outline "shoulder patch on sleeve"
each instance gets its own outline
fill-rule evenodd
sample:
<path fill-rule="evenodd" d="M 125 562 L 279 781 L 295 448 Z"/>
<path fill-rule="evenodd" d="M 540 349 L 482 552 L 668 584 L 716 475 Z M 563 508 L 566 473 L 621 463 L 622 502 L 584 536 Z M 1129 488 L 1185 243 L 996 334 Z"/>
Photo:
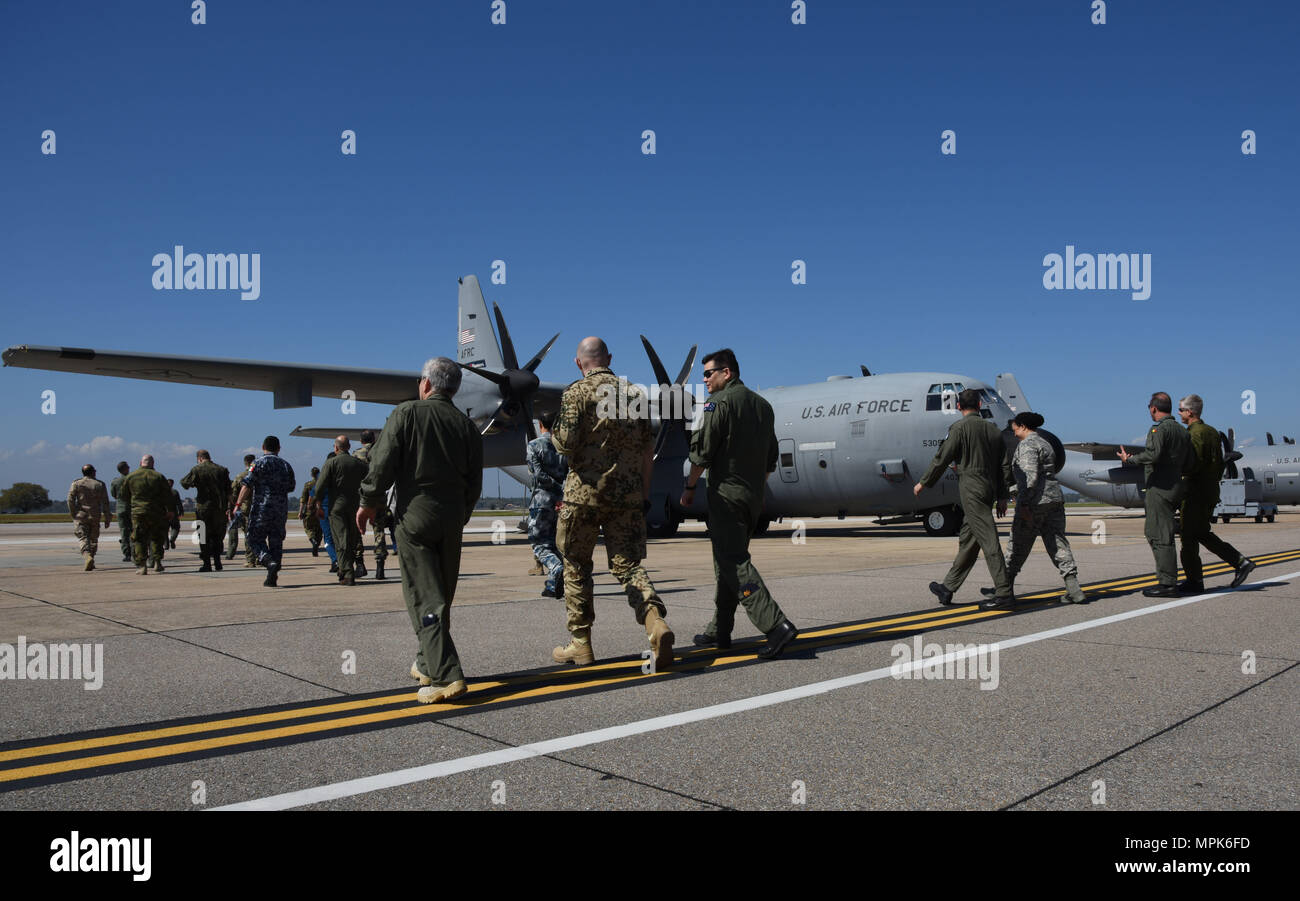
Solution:
<path fill-rule="evenodd" d="M 715 408 L 715 403 L 711 401 L 710 402 L 706 402 L 703 408 L 703 412 L 712 412 Z"/>

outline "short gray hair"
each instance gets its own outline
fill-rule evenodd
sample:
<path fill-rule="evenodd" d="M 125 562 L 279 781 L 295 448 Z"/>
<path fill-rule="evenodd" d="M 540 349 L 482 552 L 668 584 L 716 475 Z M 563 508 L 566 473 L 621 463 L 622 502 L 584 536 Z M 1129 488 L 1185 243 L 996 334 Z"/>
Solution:
<path fill-rule="evenodd" d="M 1202 397 L 1192 394 L 1182 398 L 1179 402 L 1179 407 L 1188 411 L 1193 415 L 1199 418 L 1203 410 L 1203 402 Z"/>
<path fill-rule="evenodd" d="M 430 381 L 433 393 L 453 397 L 457 392 L 460 386 L 462 377 L 460 368 L 454 361 L 446 357 L 437 357 L 429 359 L 424 365 L 421 374 L 421 379 Z"/>

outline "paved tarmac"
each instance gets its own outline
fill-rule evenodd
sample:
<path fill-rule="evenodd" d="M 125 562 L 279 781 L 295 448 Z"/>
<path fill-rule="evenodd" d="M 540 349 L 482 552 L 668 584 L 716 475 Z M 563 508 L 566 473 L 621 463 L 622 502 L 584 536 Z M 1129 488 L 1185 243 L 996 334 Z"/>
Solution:
<path fill-rule="evenodd" d="M 951 609 L 936 606 L 926 584 L 944 576 L 957 539 L 926 537 L 919 525 L 878 526 L 864 520 L 807 520 L 801 534 L 782 522 L 753 544 L 755 562 L 802 637 L 776 662 L 755 658 L 762 639 L 741 614 L 732 651 L 694 648 L 691 639 L 710 618 L 713 592 L 709 544 L 698 524 L 648 546 L 647 568 L 664 598 L 677 639 L 677 661 L 670 672 L 643 673 L 645 637 L 597 549 L 595 667 L 555 667 L 549 651 L 566 640 L 562 603 L 540 597 L 525 536 L 477 518 L 467 532 L 453 627 L 471 689 L 457 704 L 418 706 L 407 671 L 415 649 L 393 555 L 387 581 L 338 587 L 324 555 L 313 559 L 297 521 L 291 523 L 280 589 L 262 587 L 263 571 L 242 568 L 242 554 L 221 573 L 199 574 L 196 548 L 182 541 L 165 559 L 166 573 L 139 576 L 118 555 L 116 526 L 103 533 L 97 571 L 83 573 L 70 525 L 0 525 L 0 809 L 185 809 L 236 806 L 341 809 L 1296 809 L 1300 804 L 1300 611 L 1300 513 L 1282 512 L 1274 524 L 1236 523 L 1214 529 L 1260 563 L 1249 584 L 1231 592 L 1222 567 L 1206 570 L 1210 593 L 1169 602 L 1140 595 L 1154 580 L 1140 511 L 1084 509 L 1070 518 L 1070 536 L 1092 604 L 1058 605 L 1061 582 L 1045 553 L 1036 549 L 1016 587 L 1025 602 L 1012 614 L 974 607 L 989 573 L 980 561 Z M 915 650 L 948 656 L 927 674 L 906 666 Z M 70 647 L 86 645 L 85 671 L 71 673 Z M 32 678 L 14 679 L 19 641 Z"/>

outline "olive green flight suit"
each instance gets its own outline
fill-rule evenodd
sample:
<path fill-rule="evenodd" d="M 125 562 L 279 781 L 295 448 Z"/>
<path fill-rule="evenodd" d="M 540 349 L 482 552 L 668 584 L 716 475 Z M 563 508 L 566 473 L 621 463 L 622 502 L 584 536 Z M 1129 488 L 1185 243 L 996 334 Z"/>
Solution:
<path fill-rule="evenodd" d="M 465 678 L 451 634 L 450 613 L 458 578 L 463 530 L 482 491 L 483 441 L 470 419 L 442 394 L 430 398 L 402 403 L 390 415 L 370 455 L 370 469 L 361 486 L 361 505 L 377 509 L 385 501 L 388 488 L 396 484 L 397 553 L 401 570 L 404 599 L 420 646 L 415 666 L 440 686 Z"/>
<path fill-rule="evenodd" d="M 325 461 L 316 480 L 317 490 L 326 493 L 329 499 L 329 519 L 331 534 L 338 556 L 339 580 L 355 576 L 355 566 L 362 537 L 356 523 L 356 515 L 360 499 L 360 489 L 369 469 L 367 463 L 356 457 L 346 454 L 337 454 Z"/>
<path fill-rule="evenodd" d="M 1224 467 L 1220 437 L 1216 429 L 1198 420 L 1187 427 L 1191 450 L 1185 481 L 1186 496 L 1181 509 L 1181 560 L 1187 582 L 1193 585 L 1203 585 L 1203 573 L 1199 550 L 1200 544 L 1236 569 L 1242 561 L 1242 556 L 1238 550 L 1211 531 L 1212 517 L 1220 497 L 1220 483 Z"/>
<path fill-rule="evenodd" d="M 622 390 L 629 409 L 640 406 L 644 395 L 605 368 L 595 368 L 565 389 L 551 438 L 557 452 L 570 460 L 563 493 L 564 501 L 557 518 L 556 546 L 564 561 L 564 592 L 567 630 L 576 638 L 587 641 L 595 616 L 593 592 L 593 557 L 598 535 L 603 530 L 610 572 L 621 583 L 638 624 L 645 625 L 647 611 L 653 606 L 663 618 L 667 612 L 641 562 L 645 546 L 643 467 L 646 454 L 653 449 L 653 437 L 648 418 L 618 415 L 616 395 Z"/>
<path fill-rule="evenodd" d="M 127 475 L 120 488 L 120 495 L 130 507 L 132 520 L 132 534 L 135 566 L 142 567 L 161 564 L 164 554 L 168 521 L 167 514 L 172 505 L 172 489 L 168 486 L 166 477 L 154 470 L 142 467 Z"/>
<path fill-rule="evenodd" d="M 1185 494 L 1185 487 L 1182 476 L 1191 453 L 1191 442 L 1187 432 L 1172 416 L 1166 416 L 1148 430 L 1145 450 L 1131 456 L 1128 461 L 1143 466 L 1145 479 L 1145 535 L 1152 548 L 1160 587 L 1177 588 L 1177 559 L 1174 546 L 1175 514 Z"/>
<path fill-rule="evenodd" d="M 391 514 L 386 502 L 381 506 L 376 508 L 374 518 L 372 522 L 372 530 L 374 534 L 374 556 L 377 563 L 382 563 L 388 555 L 384 534 L 384 530 L 388 528 Z M 351 454 L 368 465 L 370 456 L 373 450 L 374 444 L 363 445 Z M 356 554 L 357 560 L 361 561 L 364 548 L 364 534 L 357 545 Z"/>
<path fill-rule="evenodd" d="M 120 492 L 122 483 L 127 476 L 120 474 L 110 482 L 110 493 L 113 499 L 118 501 L 117 513 L 120 537 L 119 541 L 122 551 L 124 560 L 132 559 L 133 549 L 131 531 L 131 517 L 128 503 L 121 496 Z"/>
<path fill-rule="evenodd" d="M 209 460 L 204 460 L 193 467 L 180 481 L 181 487 L 196 490 L 195 517 L 201 531 L 199 551 L 203 565 L 209 565 L 213 561 L 219 561 L 221 556 L 222 539 L 226 526 L 227 499 L 232 488 L 228 469 Z"/>
<path fill-rule="evenodd" d="M 944 587 L 955 594 L 964 582 L 981 550 L 994 583 L 995 597 L 1004 599 L 1012 596 L 1012 588 L 992 511 L 995 502 L 1008 500 L 1012 476 L 1010 462 L 1000 429 L 989 420 L 981 418 L 977 410 L 965 414 L 952 426 L 921 481 L 924 487 L 934 487 L 950 464 L 957 462 L 959 496 L 963 511 L 957 556 L 943 582 Z"/>
<path fill-rule="evenodd" d="M 754 626 L 766 635 L 787 619 L 752 562 L 749 545 L 763 508 L 767 474 L 774 471 L 778 453 L 773 407 L 763 398 L 746 387 L 739 378 L 732 378 L 725 386 L 710 395 L 690 440 L 690 463 L 707 469 L 708 532 L 712 547 L 715 576 L 715 613 L 704 633 L 729 637 L 733 629 L 737 604 L 742 605 Z"/>

